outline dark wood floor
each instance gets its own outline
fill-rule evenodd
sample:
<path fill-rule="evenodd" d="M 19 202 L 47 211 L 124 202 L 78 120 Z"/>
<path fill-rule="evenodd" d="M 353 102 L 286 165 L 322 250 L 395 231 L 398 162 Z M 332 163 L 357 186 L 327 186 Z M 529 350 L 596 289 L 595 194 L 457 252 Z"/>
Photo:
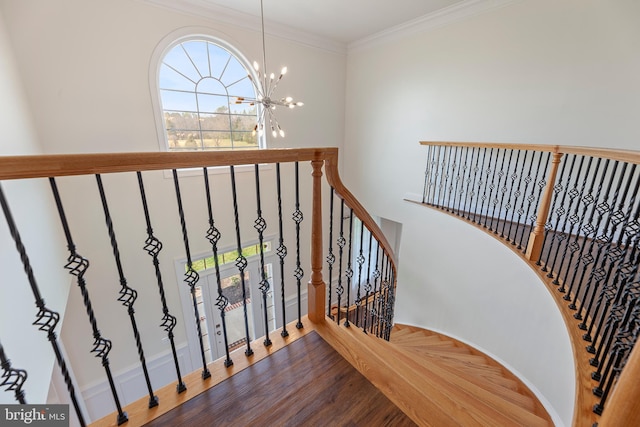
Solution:
<path fill-rule="evenodd" d="M 308 426 L 414 426 L 414 423 L 316 333 L 312 332 L 189 401 L 146 425 L 154 427 L 168 426 Z"/>

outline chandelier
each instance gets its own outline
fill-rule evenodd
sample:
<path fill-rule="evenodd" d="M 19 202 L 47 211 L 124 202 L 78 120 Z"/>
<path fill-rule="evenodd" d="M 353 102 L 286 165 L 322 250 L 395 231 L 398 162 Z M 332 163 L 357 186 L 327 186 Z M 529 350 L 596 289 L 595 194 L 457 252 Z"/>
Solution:
<path fill-rule="evenodd" d="M 258 82 L 256 82 L 250 74 L 248 76 L 257 94 L 257 98 L 238 97 L 235 102 L 237 104 L 261 105 L 262 107 L 259 113 L 257 123 L 254 128 L 253 134 L 263 135 L 267 126 L 274 138 L 286 136 L 284 130 L 280 127 L 275 114 L 275 110 L 277 106 L 292 108 L 304 105 L 302 102 L 296 102 L 290 97 L 286 97 L 278 99 L 273 96 L 279 83 L 287 72 L 287 67 L 283 67 L 277 79 L 272 72 L 268 77 L 266 70 L 266 57 L 265 38 L 264 21 L 263 0 L 260 0 L 261 12 L 261 27 L 262 43 L 263 63 L 264 71 L 260 72 L 260 67 L 257 61 L 253 61 L 253 66 L 258 76 Z"/>

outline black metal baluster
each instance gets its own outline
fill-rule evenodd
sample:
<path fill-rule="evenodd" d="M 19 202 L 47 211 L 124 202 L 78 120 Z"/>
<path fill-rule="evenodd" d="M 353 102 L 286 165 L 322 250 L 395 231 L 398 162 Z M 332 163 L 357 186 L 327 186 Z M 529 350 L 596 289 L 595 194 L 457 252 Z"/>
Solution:
<path fill-rule="evenodd" d="M 611 216 L 620 192 L 627 164 L 623 164 L 622 172 L 618 174 L 618 178 L 614 192 L 610 201 L 604 200 L 595 207 L 600 216 L 599 221 L 606 217 L 605 224 L 603 225 L 601 234 L 594 239 L 594 243 L 597 244 L 597 250 L 594 262 L 594 266 L 591 271 L 586 286 L 584 300 L 588 300 L 587 307 L 585 313 L 588 319 L 594 303 L 598 294 L 599 285 L 606 276 L 607 253 L 605 248 L 611 239 L 607 234 L 611 221 Z M 610 178 L 607 189 L 604 195 L 607 197 L 611 194 L 610 190 L 616 176 L 619 164 L 619 161 L 615 161 L 613 170 L 610 174 Z M 582 336 L 585 341 L 591 341 L 592 339 L 589 331 Z M 587 330 L 586 319 L 578 325 L 580 329 Z M 593 292 L 588 299 L 588 290 L 593 282 Z M 583 301 L 578 311 L 580 313 L 584 305 Z M 603 257 L 602 261 L 599 259 Z"/>
<path fill-rule="evenodd" d="M 333 266 L 336 260 L 336 258 L 333 252 L 333 238 L 334 216 L 334 191 L 333 186 L 330 190 L 330 194 L 329 198 L 330 202 L 329 215 L 329 243 L 328 254 L 326 258 L 328 266 L 328 295 L 327 316 L 333 319 L 331 312 L 332 300 L 333 276 Z"/>
<path fill-rule="evenodd" d="M 361 297 L 362 271 L 365 259 L 363 252 L 364 227 L 364 223 L 360 220 L 360 233 L 359 252 L 356 261 L 358 268 L 357 285 L 357 289 L 355 303 L 356 307 L 355 322 L 356 326 L 360 326 L 359 318 L 360 312 L 361 302 L 362 304 Z"/>
<path fill-rule="evenodd" d="M 569 202 L 565 214 L 562 227 L 562 233 L 566 241 L 561 258 L 560 264 L 557 270 L 555 268 L 556 259 L 560 250 L 560 243 L 556 251 L 556 256 L 552 267 L 552 271 L 556 271 L 556 277 L 552 283 L 557 285 L 560 284 L 559 278 L 562 274 L 564 262 L 566 258 L 567 251 L 571 250 L 571 257 L 580 248 L 575 241 L 570 243 L 573 229 L 580 218 L 578 214 L 579 202 L 584 192 L 586 185 L 586 173 L 580 190 L 578 190 L 578 181 L 581 174 L 585 158 L 584 156 L 580 156 L 580 161 L 577 172 L 573 181 L 573 187 L 565 194 L 569 194 Z M 562 293 L 566 293 L 565 280 L 557 290 Z M 570 224 L 567 232 L 565 233 L 567 222 Z M 569 175 L 573 175 L 571 171 Z"/>
<path fill-rule="evenodd" d="M 454 193 L 454 199 L 452 207 L 452 211 L 454 211 L 457 216 L 461 216 L 460 212 L 461 212 L 462 199 L 465 192 L 464 187 L 466 180 L 466 175 L 468 168 L 467 164 L 468 158 L 468 147 L 460 147 L 460 154 L 458 162 L 458 174 L 456 179 L 456 183 Z M 456 203 L 456 197 L 458 200 Z"/>
<path fill-rule="evenodd" d="M 625 215 L 622 211 L 632 180 L 636 166 L 632 165 L 632 172 L 628 174 L 621 196 L 620 192 L 627 168 L 628 164 L 623 163 L 612 202 L 609 206 L 609 215 L 607 219 L 607 228 L 603 231 L 602 240 L 602 245 L 599 250 L 604 250 L 604 257 L 597 271 L 603 273 L 596 278 L 596 289 L 600 287 L 600 283 L 604 284 L 600 290 L 587 332 L 583 337 L 587 341 L 591 340 L 593 328 L 599 315 L 598 325 L 591 345 L 587 346 L 587 351 L 591 353 L 596 353 L 595 344 L 598 338 L 606 316 L 615 293 L 615 285 L 610 279 L 616 262 L 620 260 L 623 254 L 620 249 L 622 234 L 620 234 L 617 242 L 613 242 L 619 224 L 624 221 Z M 590 313 L 591 305 L 596 293 L 594 290 L 587 313 Z M 613 224 L 612 225 L 609 235 L 603 234 L 607 232 L 609 224 Z M 604 300 L 604 309 L 600 311 Z"/>
<path fill-rule="evenodd" d="M 347 292 L 346 307 L 347 305 L 346 319 L 344 324 L 346 327 L 350 327 L 349 314 L 349 310 L 351 302 L 350 298 L 352 283 L 353 274 L 352 263 L 352 242 L 353 220 L 353 209 L 350 208 L 349 221 L 349 227 L 348 250 L 347 269 L 345 273 L 346 282 L 347 286 Z"/>
<path fill-rule="evenodd" d="M 287 254 L 287 249 L 284 244 L 283 225 L 282 203 L 281 190 L 281 180 L 280 163 L 276 163 L 276 176 L 277 194 L 278 216 L 279 238 L 279 245 L 277 249 L 277 255 L 279 256 L 280 274 L 280 278 L 282 317 L 282 326 L 281 337 L 287 337 L 289 334 L 286 328 L 287 321 L 286 320 L 285 282 L 284 265 L 285 258 Z"/>
<path fill-rule="evenodd" d="M 464 204 L 462 208 L 463 213 L 463 217 L 469 220 L 470 218 L 470 207 L 473 201 L 473 197 L 475 194 L 474 188 L 478 169 L 478 163 L 480 151 L 478 148 L 477 152 L 476 163 L 474 167 L 473 164 L 474 156 L 476 156 L 476 148 L 472 147 L 471 158 L 470 164 L 472 165 L 468 169 L 468 175 L 466 181 L 466 188 L 464 200 Z M 473 178 L 471 177 L 473 172 Z M 469 208 L 466 207 L 469 205 Z"/>
<path fill-rule="evenodd" d="M 386 276 L 386 264 L 385 260 L 386 258 L 386 254 L 384 251 L 380 259 L 380 274 L 379 293 L 378 298 L 376 302 L 376 309 L 378 314 L 376 324 L 376 336 L 381 337 L 382 332 L 382 328 L 384 321 L 384 302 L 386 298 L 384 285 L 384 281 Z"/>
<path fill-rule="evenodd" d="M 369 232 L 369 240 L 367 262 L 367 268 L 365 288 L 365 300 L 364 319 L 363 332 L 367 333 L 367 322 L 369 315 L 369 310 L 368 306 L 369 302 L 369 298 L 372 288 L 370 280 L 371 276 L 371 253 L 372 237 L 373 237 L 371 232 Z"/>
<path fill-rule="evenodd" d="M 507 189 L 506 186 L 506 181 L 508 177 L 508 168 L 506 174 L 504 169 L 506 158 L 507 150 L 505 149 L 502 154 L 502 160 L 499 172 L 498 173 L 498 182 L 496 186 L 496 193 L 495 198 L 491 201 L 493 205 L 493 211 L 492 209 L 491 219 L 489 227 L 489 231 L 494 231 L 494 234 L 497 234 L 497 227 L 499 223 L 499 217 L 501 212 L 502 204 Z M 500 202 L 500 208 L 498 211 L 498 217 L 496 217 L 496 208 Z M 494 218 L 496 221 L 496 230 L 493 230 L 494 222 Z M 499 194 L 502 193 L 501 201 L 498 200 Z M 511 157 L 509 163 L 509 165 L 511 161 Z M 511 149 L 511 153 L 513 152 Z"/>
<path fill-rule="evenodd" d="M 390 266 L 392 260 L 388 260 L 389 265 L 389 269 L 388 290 L 388 295 L 386 307 L 386 327 L 384 335 L 384 339 L 388 341 L 390 337 L 391 330 L 393 326 L 393 317 L 395 301 L 395 286 L 394 288 L 395 278 L 393 272 Z"/>
<path fill-rule="evenodd" d="M 0 367 L 4 371 L 0 377 L 0 387 L 6 387 L 5 391 L 10 391 L 14 392 L 15 400 L 21 404 L 26 404 L 25 392 L 21 389 L 27 379 L 28 375 L 26 370 L 13 368 L 11 363 L 5 353 L 2 343 L 0 343 Z"/>
<path fill-rule="evenodd" d="M 482 199 L 481 193 L 486 192 L 486 181 L 484 181 L 484 188 L 483 185 L 483 181 L 484 167 L 487 154 L 487 149 L 486 146 L 483 150 L 482 162 L 479 171 L 479 176 L 478 185 L 476 193 L 477 197 L 476 198 L 475 209 L 473 209 L 473 222 L 479 225 L 479 218 L 477 221 L 477 217 L 480 212 L 478 208 Z M 478 154 L 478 158 L 481 156 Z"/>
<path fill-rule="evenodd" d="M 488 164 L 486 174 L 485 186 L 483 190 L 483 194 L 481 198 L 482 202 L 481 208 L 479 214 L 479 220 L 478 225 L 482 220 L 485 202 L 489 201 L 489 204 L 487 206 L 487 214 L 483 216 L 485 216 L 483 227 L 486 228 L 489 207 L 492 193 L 494 188 L 495 173 L 495 168 L 497 164 L 498 155 L 495 156 L 495 164 L 492 171 L 491 161 L 494 160 L 493 153 L 493 148 L 491 148 L 490 151 Z M 487 188 L 489 188 L 489 194 L 487 197 Z M 499 148 L 498 151 L 499 154 Z"/>
<path fill-rule="evenodd" d="M 522 150 L 517 150 L 517 155 L 513 173 L 512 176 L 512 182 L 509 197 L 510 204 L 512 204 L 511 208 L 511 218 L 509 221 L 509 228 L 506 234 L 506 241 L 512 243 L 510 244 L 515 245 L 515 236 L 512 240 L 511 235 L 514 222 L 518 200 L 524 193 L 520 191 L 523 178 L 523 174 L 518 172 L 525 169 L 528 151 Z M 523 164 L 520 166 L 520 156 L 522 151 L 524 151 Z M 505 238 L 505 227 L 504 225 L 500 236 Z M 515 192 L 512 191 L 514 187 L 516 178 L 518 181 Z M 505 217 L 505 226 L 507 222 Z"/>
<path fill-rule="evenodd" d="M 172 169 L 174 184 L 183 240 L 187 261 L 187 270 L 184 276 L 184 282 L 189 286 L 194 312 L 195 323 L 197 331 L 203 369 L 201 375 L 203 379 L 211 378 L 211 374 L 207 366 L 203 341 L 202 331 L 200 323 L 200 316 L 196 293 L 196 285 L 199 280 L 199 275 L 193 268 L 187 229 L 180 190 L 177 169 Z"/>
<path fill-rule="evenodd" d="M 379 267 L 379 256 L 381 248 L 379 240 L 377 243 L 376 256 L 375 263 L 375 267 L 374 271 L 372 275 L 373 279 L 373 289 L 372 287 L 373 295 L 371 309 L 370 313 L 371 321 L 370 332 L 376 335 L 376 327 L 379 314 L 377 307 L 377 303 L 379 299 L 379 294 L 378 281 L 381 275 Z"/>
<path fill-rule="evenodd" d="M 344 237 L 344 208 L 345 204 L 343 199 L 341 199 L 340 218 L 340 226 L 339 237 L 337 241 L 337 245 L 339 249 L 339 262 L 338 279 L 338 283 L 336 288 L 337 302 L 337 316 L 336 321 L 338 325 L 340 323 L 341 303 L 341 298 L 344 292 L 344 288 L 342 282 L 343 268 L 342 270 L 343 262 L 343 251 L 346 244 L 346 240 Z"/>
<path fill-rule="evenodd" d="M 245 332 L 245 338 L 247 343 L 247 347 L 244 354 L 248 357 L 254 353 L 251 347 L 251 339 L 248 320 L 248 314 L 246 284 L 245 271 L 247 267 L 248 263 L 242 252 L 242 243 L 240 229 L 239 214 L 237 198 L 237 193 L 235 177 L 235 170 L 233 164 L 230 167 L 230 176 L 232 189 L 233 209 L 235 225 L 237 250 L 238 255 L 235 264 L 239 271 L 240 280 L 242 291 L 243 308 Z"/>
<path fill-rule="evenodd" d="M 441 166 L 441 176 L 438 191 L 438 196 L 436 204 L 439 208 L 444 209 L 445 205 L 447 184 L 449 177 L 449 169 L 450 163 L 447 161 L 450 155 L 451 147 L 442 147 L 441 160 L 440 164 Z"/>
<path fill-rule="evenodd" d="M 528 203 L 525 215 L 525 221 L 529 218 L 529 231 L 527 234 L 527 226 L 522 227 L 523 231 L 519 241 L 517 249 L 521 250 L 525 254 L 530 236 L 530 234 L 534 227 L 537 217 L 537 213 L 535 210 L 537 207 L 537 203 L 533 203 L 538 201 L 546 184 L 546 176 L 550 158 L 551 158 L 551 153 L 547 153 L 546 161 L 544 161 L 544 170 L 539 181 L 538 177 L 541 171 L 540 164 L 536 169 L 535 175 L 532 182 L 535 183 L 531 190 L 531 192 L 526 199 Z M 531 167 L 535 162 L 535 153 L 534 153 L 527 178 L 525 178 L 525 182 L 531 175 Z M 544 153 L 540 152 L 538 162 L 539 164 L 542 160 Z M 536 184 L 538 188 L 538 193 L 536 197 Z M 530 215 L 532 207 L 534 208 L 534 212 Z M 527 182 L 527 189 L 529 185 Z"/>
<path fill-rule="evenodd" d="M 566 197 L 568 193 L 566 190 L 571 183 L 573 166 L 574 168 L 577 155 L 572 155 L 572 159 L 567 176 L 565 176 L 566 166 L 570 161 L 563 162 L 561 172 L 554 187 L 554 196 L 549 216 L 549 220 L 545 227 L 545 235 L 543 241 L 543 246 L 538 262 L 540 266 L 544 258 L 544 264 L 542 271 L 548 272 L 547 277 L 554 278 L 555 264 L 559 251 L 563 241 L 567 238 L 564 231 L 567 220 L 565 214 L 567 211 L 565 204 Z M 551 237 L 545 258 L 544 254 L 544 249 L 548 240 L 549 234 Z M 566 188 L 563 184 L 565 178 L 568 178 Z M 557 275 L 552 283 L 558 284 Z M 555 247 L 555 256 L 551 255 Z M 553 263 L 550 269 L 549 266 L 553 259 Z M 563 226 L 559 225 L 564 220 Z M 556 219 L 553 221 L 554 213 Z"/>
<path fill-rule="evenodd" d="M 96 173 L 97 184 L 105 217 L 105 221 L 108 232 L 121 287 L 118 300 L 126 307 L 130 320 L 143 373 L 149 396 L 148 408 L 152 408 L 158 405 L 158 397 L 154 395 L 148 371 L 141 340 L 135 316 L 134 304 L 137 298 L 137 291 L 130 287 L 125 277 L 121 261 L 120 254 L 114 229 L 101 177 L 102 176 Z"/>
<path fill-rule="evenodd" d="M 458 155 L 459 147 L 452 147 L 451 150 L 449 162 L 450 164 L 450 173 L 451 179 L 449 182 L 446 195 L 448 196 L 446 204 L 446 211 L 453 213 L 454 209 L 453 208 L 455 201 L 455 196 L 456 192 L 454 189 L 454 180 L 457 189 L 457 184 L 459 180 L 459 175 L 456 175 L 456 171 L 459 170 L 459 164 L 456 159 Z M 453 204 L 451 200 L 453 195 L 454 202 Z"/>
<path fill-rule="evenodd" d="M 186 390 L 186 386 L 182 380 L 174 337 L 173 330 L 177 322 L 175 316 L 171 315 L 167 304 L 158 256 L 162 248 L 162 244 L 154 235 L 152 226 L 141 172 L 137 172 L 138 181 L 147 229 L 147 238 L 145 241 L 144 249 L 152 258 L 156 276 L 158 288 L 163 310 L 163 316 L 161 326 L 165 331 L 170 342 L 178 382 L 176 387 L 178 394 Z"/>
<path fill-rule="evenodd" d="M 605 209 L 601 202 L 597 204 L 591 210 L 587 223 L 582 226 L 584 234 L 584 245 L 589 240 L 589 246 L 580 258 L 580 262 L 576 264 L 571 284 L 572 287 L 580 264 L 582 265 L 580 277 L 577 281 L 577 288 L 573 299 L 569 307 L 575 309 L 578 298 L 583 285 L 585 285 L 583 298 L 580 299 L 580 307 L 573 317 L 582 321 L 582 310 L 588 296 L 593 275 L 590 275 L 586 284 L 584 283 L 586 272 L 590 265 L 596 265 L 599 258 L 594 258 L 592 254 L 597 241 L 597 233 L 604 215 L 608 209 L 608 204 Z M 596 195 L 585 201 L 585 205 L 594 204 L 600 201 L 602 190 L 609 166 L 610 159 L 606 159 L 596 193 Z M 608 197 L 614 179 L 617 162 L 610 177 L 607 188 L 604 195 Z M 602 159 L 598 157 L 598 162 L 596 168 L 595 177 Z M 599 214 L 594 226 L 593 219 L 596 213 Z M 582 322 L 579 327 L 587 329 Z M 592 190 L 590 190 L 588 197 L 592 194 Z"/>
<path fill-rule="evenodd" d="M 504 205 L 505 210 L 504 218 L 500 235 L 501 239 L 505 237 L 504 233 L 508 219 L 509 212 L 512 207 L 512 199 L 513 189 L 515 185 L 515 182 L 518 177 L 517 172 L 518 162 L 520 150 L 518 150 L 514 171 L 510 174 L 508 173 L 511 169 L 513 153 L 513 149 L 511 148 L 507 168 L 505 175 L 505 179 L 504 184 L 501 190 L 502 194 L 499 211 L 499 215 L 501 214 L 503 206 Z M 504 199 L 508 189 L 509 193 L 507 197 L 507 203 L 505 206 L 504 204 Z M 497 223 L 495 231 L 495 235 L 498 232 L 499 222 Z M 507 188 L 508 178 L 511 178 L 511 183 Z"/>
<path fill-rule="evenodd" d="M 422 199 L 423 204 L 429 203 L 429 199 L 431 179 L 431 166 L 430 161 L 431 163 L 432 146 L 428 146 L 427 150 L 426 161 L 424 176 L 424 181 Z"/>
<path fill-rule="evenodd" d="M 591 171 L 591 167 L 594 157 L 590 157 L 584 176 L 582 185 L 574 213 L 570 218 L 571 226 L 569 230 L 569 237 L 573 234 L 574 226 L 579 225 L 572 243 L 568 245 L 571 249 L 568 265 L 562 280 L 563 288 L 568 282 L 569 284 L 564 300 L 572 301 L 572 294 L 575 281 L 576 273 L 581 263 L 585 262 L 587 254 L 584 251 L 587 242 L 588 236 L 592 234 L 587 226 L 590 225 L 594 212 L 592 208 L 590 216 L 587 220 L 587 224 L 584 222 L 593 200 L 593 191 L 599 170 L 601 159 L 597 159 L 595 170 Z M 567 282 L 571 265 L 574 267 L 571 281 Z M 573 264 L 573 258 L 576 253 L 579 253 L 578 259 Z M 584 205 L 581 214 L 578 210 L 580 206 L 580 201 Z M 586 189 L 588 177 L 591 176 L 590 184 L 588 189 Z M 569 309 L 576 309 L 575 304 L 569 303 Z M 581 229 L 585 232 L 584 236 L 579 235 Z M 560 269 L 562 271 L 562 263 Z"/>
<path fill-rule="evenodd" d="M 89 261 L 78 254 L 74 244 L 58 190 L 56 182 L 54 178 L 49 178 L 50 183 L 66 239 L 68 248 L 70 254 L 64 267 L 71 275 L 75 276 L 82 295 L 86 311 L 92 328 L 94 340 L 93 347 L 91 351 L 96 357 L 101 358 L 110 387 L 113 399 L 118 412 L 117 421 L 118 425 L 125 423 L 128 419 L 126 412 L 123 412 L 116 390 L 115 385 L 111 371 L 108 356 L 112 346 L 111 341 L 102 337 L 97 325 L 97 321 L 92 306 L 84 277 L 84 275 L 89 266 Z M 56 312 L 54 327 L 57 322 L 59 317 Z M 54 322 L 52 317 L 45 322 Z"/>
<path fill-rule="evenodd" d="M 207 167 L 203 167 L 203 173 L 205 188 L 205 194 L 207 203 L 209 227 L 207 231 L 206 236 L 212 247 L 216 277 L 217 292 L 216 305 L 220 313 L 222 331 L 225 349 L 225 357 L 224 366 L 227 367 L 234 365 L 232 359 L 230 358 L 227 327 L 226 322 L 226 309 L 229 304 L 228 298 L 223 294 L 219 264 L 218 253 L 218 243 L 221 238 L 221 234 L 215 224 L 212 206 L 211 190 L 209 182 L 208 171 Z"/>
<path fill-rule="evenodd" d="M 257 218 L 254 222 L 254 227 L 258 233 L 259 246 L 260 274 L 259 290 L 260 290 L 262 294 L 263 310 L 265 330 L 265 336 L 264 345 L 269 347 L 272 343 L 269 334 L 267 299 L 268 292 L 271 286 L 267 278 L 267 274 L 265 270 L 264 253 L 264 232 L 267 228 L 267 224 L 265 220 L 262 216 L 260 189 L 259 165 L 255 163 L 254 168 L 255 174 L 256 196 Z"/>
<path fill-rule="evenodd" d="M 297 294 L 298 302 L 297 306 L 298 314 L 298 320 L 296 326 L 299 329 L 303 328 L 301 310 L 301 280 L 304 275 L 304 271 L 301 267 L 300 250 L 300 224 L 303 220 L 303 214 L 298 207 L 300 206 L 299 199 L 299 166 L 298 162 L 295 162 L 295 210 L 292 217 L 296 225 L 296 268 L 294 272 L 294 277 L 296 278 L 297 288 Z"/>

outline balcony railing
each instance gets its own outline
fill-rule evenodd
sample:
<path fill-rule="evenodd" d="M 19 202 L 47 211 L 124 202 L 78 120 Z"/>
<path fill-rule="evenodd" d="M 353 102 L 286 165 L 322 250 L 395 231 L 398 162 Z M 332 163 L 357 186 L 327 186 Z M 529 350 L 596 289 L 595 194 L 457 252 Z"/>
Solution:
<path fill-rule="evenodd" d="M 638 425 L 638 413 L 625 402 L 638 400 L 637 375 L 640 353 L 634 348 L 640 334 L 640 271 L 640 199 L 637 194 L 640 187 L 640 153 L 636 152 L 575 147 L 484 143 L 422 142 L 427 151 L 422 203 L 454 215 L 484 229 L 516 251 L 538 271 L 556 298 L 572 338 L 576 358 L 577 398 L 574 425 L 588 425 L 604 412 L 600 425 Z"/>
<path fill-rule="evenodd" d="M 48 340 L 64 381 L 79 424 L 84 426 L 103 414 L 89 414 L 73 376 L 107 383 L 117 425 L 128 421 L 125 405 L 145 395 L 150 409 L 163 404 L 157 397 L 157 389 L 166 385 L 166 378 L 156 378 L 149 362 L 166 353 L 177 395 L 186 391 L 183 354 L 185 335 L 196 342 L 191 367 L 199 370 L 203 382 L 210 377 L 213 346 L 227 368 L 234 364 L 230 350 L 241 343 L 247 358 L 254 353 L 255 340 L 262 335 L 264 347 L 289 336 L 288 324 L 302 329 L 305 314 L 311 322 L 324 322 L 327 315 L 340 324 L 360 326 L 367 333 L 388 339 L 392 323 L 397 268 L 389 245 L 376 223 L 340 180 L 337 169 L 337 148 L 187 153 L 152 153 L 20 156 L 0 158 L 0 201 L 10 236 L 20 264 L 14 268 L 24 270 L 24 281 L 11 286 L 29 286 L 36 308 L 33 325 L 43 332 L 42 340 Z M 54 259 L 67 257 L 58 268 L 67 270 L 77 297 L 70 296 L 64 319 L 75 329 L 72 342 L 60 339 L 61 310 L 46 305 L 43 282 L 53 281 L 32 257 L 35 243 L 21 238 L 30 225 L 51 219 L 61 233 L 60 246 L 53 237 L 41 242 Z M 27 352 L 31 343 L 0 336 L 1 385 L 20 403 L 29 402 L 31 361 L 13 355 Z M 135 362 L 143 385 L 133 392 L 120 383 L 117 374 Z M 46 207 L 17 219 L 12 212 L 31 198 L 40 198 Z M 40 182 L 41 192 L 34 194 L 20 189 L 20 182 Z M 185 310 L 181 317 L 176 288 L 183 288 Z M 89 354 L 97 357 L 102 368 L 87 369 Z M 32 325 L 15 325 L 16 336 Z M 11 290 L 3 283 L 3 298 L 11 298 Z M 168 351 L 153 344 L 161 341 L 170 347 Z M 239 321 L 231 319 L 231 311 L 239 313 Z M 350 307 L 355 305 L 357 313 L 349 316 Z M 19 312 L 32 307 L 12 307 Z M 48 387 L 49 378 L 39 380 Z M 6 185 L 17 191 L 5 192 Z"/>

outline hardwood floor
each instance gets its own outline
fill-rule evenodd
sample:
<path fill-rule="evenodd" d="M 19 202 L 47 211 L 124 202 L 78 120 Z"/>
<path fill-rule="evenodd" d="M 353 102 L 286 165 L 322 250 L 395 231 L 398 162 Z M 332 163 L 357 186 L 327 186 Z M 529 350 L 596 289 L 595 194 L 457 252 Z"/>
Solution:
<path fill-rule="evenodd" d="M 312 332 L 192 399 L 147 424 L 151 427 L 169 426 L 327 426 L 415 426 L 411 420 L 316 333 Z"/>

